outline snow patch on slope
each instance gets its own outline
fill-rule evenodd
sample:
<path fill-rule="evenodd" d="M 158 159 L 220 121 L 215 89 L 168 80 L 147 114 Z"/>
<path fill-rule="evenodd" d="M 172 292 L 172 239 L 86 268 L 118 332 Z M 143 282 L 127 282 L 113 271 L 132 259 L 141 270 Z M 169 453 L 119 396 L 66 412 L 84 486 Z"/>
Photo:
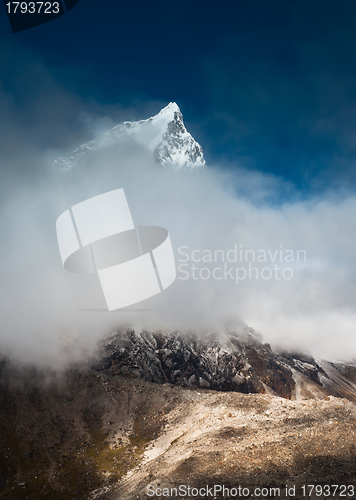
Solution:
<path fill-rule="evenodd" d="M 70 169 L 74 167 L 84 158 L 93 151 L 113 145 L 125 139 L 130 138 L 134 140 L 152 153 L 153 153 L 158 162 L 165 166 L 169 166 L 179 169 L 184 167 L 189 168 L 205 167 L 206 165 L 201 146 L 198 144 L 184 126 L 183 117 L 177 104 L 172 101 L 156 115 L 148 119 L 135 122 L 127 121 L 118 125 L 103 135 L 99 141 L 91 141 L 79 147 L 67 158 L 59 158 L 54 161 L 55 165 L 65 169 Z"/>

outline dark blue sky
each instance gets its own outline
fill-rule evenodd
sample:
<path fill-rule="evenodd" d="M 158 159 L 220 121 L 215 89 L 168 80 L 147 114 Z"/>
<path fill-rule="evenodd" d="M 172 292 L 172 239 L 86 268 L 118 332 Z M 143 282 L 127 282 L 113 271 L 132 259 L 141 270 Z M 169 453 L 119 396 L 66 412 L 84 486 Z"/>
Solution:
<path fill-rule="evenodd" d="M 11 102 L 6 104 L 26 127 L 26 114 L 42 123 L 43 143 L 53 147 L 64 146 L 76 127 L 81 140 L 81 107 L 103 116 L 107 113 L 112 119 L 137 117 L 145 118 L 148 111 L 156 112 L 169 101 L 176 101 L 181 108 L 188 128 L 203 147 L 208 161 L 219 162 L 231 169 L 238 163 L 250 169 L 262 170 L 292 181 L 305 191 L 337 187 L 355 188 L 356 176 L 356 0 L 331 1 L 327 0 L 235 0 L 212 3 L 199 1 L 107 2 L 80 0 L 78 6 L 59 19 L 27 31 L 12 34 L 4 7 L 0 15 L 0 88 Z M 66 104 L 73 99 L 72 113 L 61 115 L 50 97 L 52 91 L 58 105 L 58 87 L 66 94 Z M 62 123 L 62 142 L 51 136 L 52 128 L 45 124 L 54 118 Z M 37 115 L 31 108 L 31 102 L 40 102 Z"/>

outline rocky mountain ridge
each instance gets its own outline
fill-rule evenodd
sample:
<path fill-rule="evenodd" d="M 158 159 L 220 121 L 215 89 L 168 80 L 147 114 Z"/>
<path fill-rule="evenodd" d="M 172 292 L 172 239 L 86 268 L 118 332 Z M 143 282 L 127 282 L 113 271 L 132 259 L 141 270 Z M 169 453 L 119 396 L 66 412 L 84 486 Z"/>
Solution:
<path fill-rule="evenodd" d="M 263 342 L 260 336 L 253 329 L 246 326 L 244 331 L 238 333 L 231 331 L 223 335 L 212 334 L 200 336 L 194 333 L 187 333 L 155 331 L 137 331 L 131 330 L 119 331 L 102 343 L 91 365 L 97 370 L 111 376 L 117 375 L 133 378 L 139 378 L 156 383 L 170 383 L 178 386 L 247 393 L 269 393 L 289 399 L 323 399 L 329 395 L 348 399 L 356 403 L 356 365 L 316 360 L 312 356 L 294 352 L 274 352 L 268 343 Z"/>

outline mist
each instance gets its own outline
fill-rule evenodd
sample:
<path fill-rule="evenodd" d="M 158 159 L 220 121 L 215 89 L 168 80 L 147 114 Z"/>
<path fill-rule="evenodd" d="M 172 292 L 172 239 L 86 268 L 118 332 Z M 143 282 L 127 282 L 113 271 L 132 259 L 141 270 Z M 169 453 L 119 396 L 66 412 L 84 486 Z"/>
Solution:
<path fill-rule="evenodd" d="M 61 170 L 52 163 L 57 156 L 66 155 L 75 142 L 78 147 L 88 131 L 71 122 L 70 117 L 91 115 L 85 104 L 58 89 L 59 122 L 50 124 L 51 131 L 57 137 L 55 146 L 44 138 L 45 120 L 56 114 L 54 108 L 46 115 L 46 100 L 38 102 L 42 118 L 33 121 L 27 138 L 26 131 L 29 126 L 11 104 L 4 108 L 1 121 L 6 132 L 2 139 L 0 228 L 1 234 L 1 256 L 0 311 L 1 317 L 0 350 L 22 360 L 60 366 L 89 355 L 99 341 L 117 327 L 185 329 L 223 332 L 226 322 L 242 321 L 262 333 L 264 340 L 275 346 L 306 351 L 330 359 L 349 359 L 356 356 L 356 310 L 354 301 L 356 281 L 354 219 L 356 195 L 333 189 L 304 200 L 291 183 L 272 175 L 245 169 L 236 162 L 233 168 L 211 163 L 206 169 L 178 171 L 158 165 L 150 153 L 130 139 L 87 155 L 72 170 Z M 75 204 L 93 196 L 120 188 L 124 189 L 135 225 L 158 225 L 169 231 L 176 259 L 177 279 L 169 288 L 157 295 L 132 307 L 133 311 L 86 312 L 81 309 L 104 309 L 105 303 L 97 275 L 69 273 L 63 269 L 58 248 L 55 223 L 60 214 Z M 90 135 L 98 138 L 112 118 L 99 115 L 90 119 Z"/>

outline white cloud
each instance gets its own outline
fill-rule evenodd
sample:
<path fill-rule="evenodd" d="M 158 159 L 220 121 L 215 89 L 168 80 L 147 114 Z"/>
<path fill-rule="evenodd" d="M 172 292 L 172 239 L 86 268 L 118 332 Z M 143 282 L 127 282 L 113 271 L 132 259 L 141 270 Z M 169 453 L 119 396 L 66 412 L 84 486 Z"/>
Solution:
<path fill-rule="evenodd" d="M 93 154 L 81 166 L 66 173 L 53 170 L 48 163 L 48 150 L 37 145 L 30 147 L 13 133 L 12 152 L 2 164 L 2 207 L 0 217 L 1 243 L 0 282 L 1 349 L 26 358 L 42 361 L 67 360 L 93 348 L 97 340 L 107 334 L 112 327 L 129 322 L 139 326 L 156 325 L 180 328 L 190 327 L 219 328 L 226 319 L 238 317 L 259 330 L 267 341 L 284 346 L 293 346 L 327 357 L 356 357 L 356 308 L 355 304 L 356 264 L 354 220 L 356 196 L 350 195 L 343 197 L 333 192 L 304 201 L 297 199 L 279 206 L 268 201 L 279 196 L 285 189 L 292 193 L 291 186 L 272 176 L 237 168 L 232 173 L 215 166 L 198 172 L 177 172 L 159 167 L 141 146 L 131 141 Z M 293 269 L 293 279 L 243 279 L 238 284 L 230 278 L 219 280 L 178 280 L 164 292 L 137 306 L 151 311 L 132 313 L 86 313 L 77 309 L 100 309 L 105 305 L 96 276 L 69 273 L 63 270 L 56 241 L 55 222 L 58 216 L 69 207 L 92 196 L 117 188 L 124 188 L 135 225 L 158 225 L 168 229 L 176 252 L 182 244 L 192 250 L 228 250 L 241 245 L 243 250 L 269 250 L 273 256 L 277 250 L 306 250 L 307 261 L 282 264 Z M 32 168 L 26 170 L 26 157 Z"/>

